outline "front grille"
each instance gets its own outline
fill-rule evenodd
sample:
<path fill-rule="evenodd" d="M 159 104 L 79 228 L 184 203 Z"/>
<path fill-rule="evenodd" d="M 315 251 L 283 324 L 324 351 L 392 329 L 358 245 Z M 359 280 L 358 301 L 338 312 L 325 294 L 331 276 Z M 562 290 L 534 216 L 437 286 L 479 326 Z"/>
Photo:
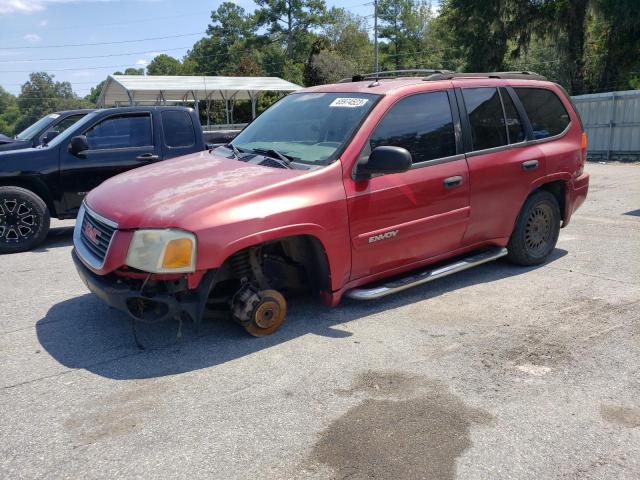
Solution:
<path fill-rule="evenodd" d="M 80 237 L 83 244 L 89 252 L 95 256 L 100 262 L 104 261 L 109 246 L 116 229 L 93 216 L 88 210 L 85 210 L 80 233 Z"/>

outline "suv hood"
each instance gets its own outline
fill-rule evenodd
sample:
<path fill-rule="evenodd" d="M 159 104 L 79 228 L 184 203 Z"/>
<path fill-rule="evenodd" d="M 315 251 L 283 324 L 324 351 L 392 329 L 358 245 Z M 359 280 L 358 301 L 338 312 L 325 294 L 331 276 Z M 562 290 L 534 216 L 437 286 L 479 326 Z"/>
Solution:
<path fill-rule="evenodd" d="M 101 215 L 116 222 L 120 229 L 151 228 L 188 228 L 189 218 L 204 210 L 241 195 L 245 195 L 299 176 L 307 172 L 302 170 L 282 169 L 249 164 L 233 159 L 223 157 L 204 151 L 143 167 L 112 177 L 90 192 L 86 199 L 87 206 Z"/>

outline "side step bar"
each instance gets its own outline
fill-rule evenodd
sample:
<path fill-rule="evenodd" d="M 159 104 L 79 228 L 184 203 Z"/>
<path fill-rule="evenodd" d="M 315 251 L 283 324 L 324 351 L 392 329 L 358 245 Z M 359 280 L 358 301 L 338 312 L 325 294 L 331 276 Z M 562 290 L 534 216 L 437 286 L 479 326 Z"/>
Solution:
<path fill-rule="evenodd" d="M 391 281 L 379 286 L 369 288 L 363 287 L 352 289 L 345 293 L 345 297 L 356 300 L 368 300 L 377 299 L 419 285 L 459 272 L 478 265 L 492 261 L 507 255 L 507 248 L 494 248 L 489 250 L 467 257 L 450 264 L 434 269 L 423 270 L 417 273 L 410 273 L 405 277 Z"/>

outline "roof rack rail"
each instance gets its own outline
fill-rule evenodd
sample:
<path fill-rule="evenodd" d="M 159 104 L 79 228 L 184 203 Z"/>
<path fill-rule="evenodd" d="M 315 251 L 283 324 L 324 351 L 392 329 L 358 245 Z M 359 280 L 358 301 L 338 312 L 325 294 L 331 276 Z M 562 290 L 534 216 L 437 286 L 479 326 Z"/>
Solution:
<path fill-rule="evenodd" d="M 349 78 L 342 79 L 337 83 L 356 82 L 368 80 L 372 80 L 393 79 L 401 77 L 418 77 L 423 76 L 426 74 L 430 75 L 437 74 L 453 74 L 454 72 L 447 70 L 421 69 L 407 69 L 403 70 L 381 71 L 362 74 L 356 74 Z"/>
<path fill-rule="evenodd" d="M 465 73 L 447 72 L 445 73 L 435 72 L 422 79 L 428 81 L 447 80 L 459 78 L 485 78 L 508 79 L 522 79 L 546 81 L 547 78 L 534 72 L 528 71 L 510 71 L 506 72 L 496 72 L 474 73 Z"/>

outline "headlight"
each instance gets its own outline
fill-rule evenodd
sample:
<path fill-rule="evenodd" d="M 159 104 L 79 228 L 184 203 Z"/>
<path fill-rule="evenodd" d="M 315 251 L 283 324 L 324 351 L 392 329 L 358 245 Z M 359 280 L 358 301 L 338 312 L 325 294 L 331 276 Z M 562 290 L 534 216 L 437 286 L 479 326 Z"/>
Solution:
<path fill-rule="evenodd" d="M 141 230 L 135 231 L 126 258 L 126 264 L 131 267 L 151 273 L 182 273 L 195 271 L 196 253 L 196 237 L 191 233 L 184 231 L 171 229 L 157 230 Z"/>

